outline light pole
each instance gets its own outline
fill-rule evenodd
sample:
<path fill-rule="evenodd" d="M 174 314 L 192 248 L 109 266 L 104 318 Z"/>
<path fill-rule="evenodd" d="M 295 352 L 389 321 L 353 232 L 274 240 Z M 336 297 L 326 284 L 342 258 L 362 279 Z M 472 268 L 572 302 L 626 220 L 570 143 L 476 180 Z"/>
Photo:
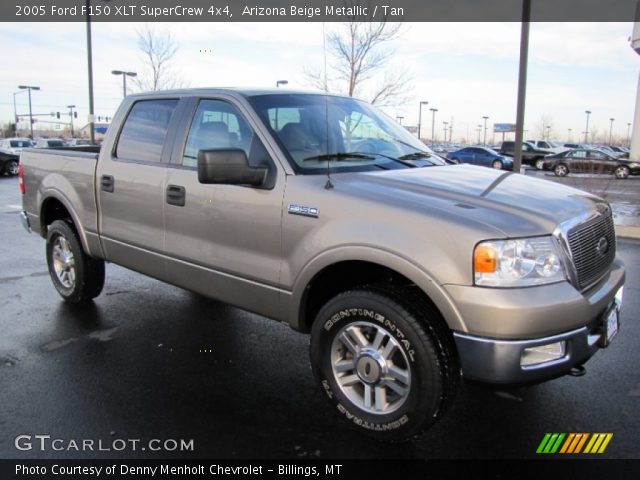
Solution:
<path fill-rule="evenodd" d="M 399 124 L 402 125 L 402 121 L 404 117 L 402 116 L 396 116 L 396 120 L 398 120 Z"/>
<path fill-rule="evenodd" d="M 628 128 L 627 137 L 627 143 L 630 147 L 630 131 L 631 123 L 627 123 Z"/>
<path fill-rule="evenodd" d="M 435 113 L 439 110 L 435 108 L 430 108 L 430 110 L 432 113 L 432 128 L 431 143 L 435 143 Z"/>
<path fill-rule="evenodd" d="M 288 84 L 288 80 L 277 80 L 276 82 L 276 86 L 278 89 L 280 85 L 286 85 Z"/>
<path fill-rule="evenodd" d="M 31 91 L 34 90 L 40 90 L 40 86 L 29 86 L 21 85 L 17 87 L 21 90 L 28 90 L 29 104 L 29 111 L 30 133 L 30 138 L 33 139 L 33 121 L 32 110 Z"/>
<path fill-rule="evenodd" d="M 484 116 L 482 117 L 484 120 L 484 136 L 483 145 L 486 146 L 486 142 L 487 126 L 487 121 L 489 118 L 488 116 Z"/>
<path fill-rule="evenodd" d="M 592 112 L 588 110 L 585 111 L 586 115 L 586 124 L 584 142 L 585 144 L 588 143 L 588 132 L 589 120 L 589 116 Z"/>
<path fill-rule="evenodd" d="M 546 126 L 547 136 L 547 140 L 550 140 L 550 132 L 551 126 L 549 125 Z"/>
<path fill-rule="evenodd" d="M 74 115 L 73 109 L 77 107 L 74 105 L 69 105 L 66 107 L 70 109 L 69 116 L 70 114 L 70 118 L 71 136 L 73 138 L 74 137 L 73 120 L 73 113 Z"/>
<path fill-rule="evenodd" d="M 480 123 L 477 127 L 478 136 L 478 140 L 477 144 L 480 145 L 481 143 L 481 138 L 482 126 Z"/>
<path fill-rule="evenodd" d="M 419 111 L 418 130 L 418 138 L 420 141 L 421 129 L 421 119 L 422 105 L 424 105 L 428 104 L 428 101 L 420 101 L 419 104 Z"/>
<path fill-rule="evenodd" d="M 567 143 L 571 143 L 571 135 L 572 129 L 570 128 L 568 128 L 568 138 Z"/>
<path fill-rule="evenodd" d="M 112 70 L 111 74 L 116 75 L 122 75 L 123 83 L 123 97 L 127 97 L 126 78 L 127 76 L 134 77 L 138 76 L 136 72 L 130 72 L 118 70 Z"/>
<path fill-rule="evenodd" d="M 609 141 L 609 145 L 613 144 L 612 143 L 612 133 L 613 123 L 615 119 L 616 118 L 610 118 L 610 130 Z"/>
<path fill-rule="evenodd" d="M 14 116 L 15 125 L 14 132 L 14 136 L 18 137 L 18 123 L 19 119 L 18 117 L 16 103 L 16 95 L 24 92 L 24 90 L 20 90 L 17 92 L 13 92 Z"/>
<path fill-rule="evenodd" d="M 443 121 L 444 131 L 444 143 L 446 143 L 447 139 L 447 126 L 449 122 L 445 121 Z"/>

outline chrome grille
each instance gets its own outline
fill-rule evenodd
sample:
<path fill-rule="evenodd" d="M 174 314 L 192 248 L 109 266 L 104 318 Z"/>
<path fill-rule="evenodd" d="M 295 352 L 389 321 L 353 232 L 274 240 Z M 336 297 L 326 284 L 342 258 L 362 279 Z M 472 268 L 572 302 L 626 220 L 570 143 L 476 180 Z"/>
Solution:
<path fill-rule="evenodd" d="M 567 239 L 577 275 L 578 288 L 582 290 L 593 284 L 604 275 L 615 258 L 616 252 L 616 241 L 614 224 L 610 209 L 603 214 L 572 227 L 567 233 Z"/>

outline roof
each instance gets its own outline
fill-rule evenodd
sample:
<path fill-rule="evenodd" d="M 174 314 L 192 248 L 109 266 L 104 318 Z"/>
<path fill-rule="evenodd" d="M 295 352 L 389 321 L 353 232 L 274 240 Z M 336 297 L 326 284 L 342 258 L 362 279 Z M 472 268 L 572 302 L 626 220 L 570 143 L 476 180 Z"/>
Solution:
<path fill-rule="evenodd" d="M 183 89 L 163 90 L 146 92 L 131 94 L 128 96 L 135 97 L 139 97 L 163 95 L 207 95 L 225 93 L 238 94 L 247 97 L 262 95 L 315 95 L 344 96 L 320 91 L 309 91 L 280 88 L 247 88 L 225 87 L 210 87 L 206 88 L 193 88 Z"/>

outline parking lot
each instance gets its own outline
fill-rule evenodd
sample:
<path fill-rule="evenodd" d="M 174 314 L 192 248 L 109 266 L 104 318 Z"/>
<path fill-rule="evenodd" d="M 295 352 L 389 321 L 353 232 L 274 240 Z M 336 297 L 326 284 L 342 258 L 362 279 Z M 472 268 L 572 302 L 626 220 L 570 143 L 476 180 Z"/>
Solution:
<path fill-rule="evenodd" d="M 619 240 L 619 254 L 628 266 L 620 333 L 609 349 L 599 352 L 587 365 L 587 374 L 581 378 L 565 377 L 539 385 L 505 390 L 464 383 L 454 406 L 442 420 L 422 437 L 403 445 L 377 443 L 345 428 L 329 407 L 312 378 L 308 357 L 308 338 L 280 324 L 198 296 L 113 265 L 108 265 L 106 289 L 93 303 L 83 307 L 65 305 L 51 285 L 44 259 L 44 240 L 34 235 L 27 235 L 18 222 L 20 202 L 16 177 L 0 177 L 0 304 L 3 313 L 0 319 L 0 458 L 290 458 L 532 458 L 545 432 L 610 432 L 614 434 L 603 458 L 640 458 L 639 430 L 640 376 L 636 369 L 640 362 L 640 241 Z M 13 442 L 17 436 L 42 434 L 66 440 L 92 439 L 110 445 L 114 439 L 193 439 L 193 451 L 159 451 L 125 449 L 121 451 L 17 450 Z M 640 179 L 607 183 L 607 179 L 588 179 L 592 187 L 604 188 L 615 205 L 631 205 L 625 217 L 634 218 Z M 572 184 L 576 178 L 570 177 L 556 181 Z"/>

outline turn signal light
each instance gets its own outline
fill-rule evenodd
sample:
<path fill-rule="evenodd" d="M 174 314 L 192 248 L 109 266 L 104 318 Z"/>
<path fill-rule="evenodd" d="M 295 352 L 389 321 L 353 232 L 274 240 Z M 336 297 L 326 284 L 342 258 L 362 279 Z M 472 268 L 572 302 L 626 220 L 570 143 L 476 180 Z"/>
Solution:
<path fill-rule="evenodd" d="M 474 254 L 474 269 L 475 273 L 491 273 L 496 271 L 497 265 L 497 253 L 495 249 L 489 246 L 481 245 L 476 248 Z"/>

